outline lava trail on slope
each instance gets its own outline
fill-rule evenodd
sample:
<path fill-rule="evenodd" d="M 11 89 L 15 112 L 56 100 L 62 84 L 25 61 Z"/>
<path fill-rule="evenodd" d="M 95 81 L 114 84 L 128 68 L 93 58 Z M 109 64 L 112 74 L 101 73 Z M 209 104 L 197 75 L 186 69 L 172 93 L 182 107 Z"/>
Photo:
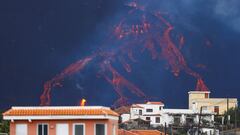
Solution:
<path fill-rule="evenodd" d="M 114 62 L 120 63 L 127 73 L 130 74 L 132 70 L 130 62 L 135 63 L 141 60 L 135 58 L 134 55 L 138 53 L 149 52 L 153 61 L 165 61 L 168 68 L 172 72 L 174 76 L 179 76 L 179 72 L 184 72 L 197 80 L 196 90 L 208 91 L 208 88 L 205 84 L 201 75 L 190 68 L 187 63 L 181 51 L 184 45 L 185 39 L 182 33 L 178 33 L 174 30 L 174 26 L 168 21 L 168 15 L 160 11 L 152 10 L 147 10 L 146 8 L 135 1 L 125 4 L 131 8 L 131 9 L 125 17 L 121 19 L 119 23 L 115 25 L 112 31 L 106 41 L 100 46 L 99 50 L 88 56 L 72 64 L 66 68 L 59 74 L 44 84 L 44 89 L 40 99 L 41 101 L 41 105 L 51 105 L 51 92 L 54 87 L 61 86 L 65 78 L 82 71 L 90 62 L 95 61 L 90 65 L 93 66 L 98 67 L 98 72 L 100 76 L 108 82 L 119 97 L 114 104 L 114 106 L 125 105 L 129 103 L 128 100 L 123 91 L 127 90 L 135 95 L 145 101 L 149 99 L 149 97 L 145 95 L 144 91 L 139 88 L 120 73 L 113 65 Z M 174 42 L 176 41 L 171 35 L 172 32 L 177 33 L 179 38 L 177 43 Z M 93 61 L 100 57 L 102 60 Z"/>

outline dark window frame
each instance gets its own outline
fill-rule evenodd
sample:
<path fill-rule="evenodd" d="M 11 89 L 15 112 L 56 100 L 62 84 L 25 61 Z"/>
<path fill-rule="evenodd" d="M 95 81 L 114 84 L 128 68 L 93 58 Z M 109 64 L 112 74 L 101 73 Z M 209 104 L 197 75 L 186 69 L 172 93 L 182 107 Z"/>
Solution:
<path fill-rule="evenodd" d="M 150 121 L 151 119 L 151 117 L 146 117 L 146 120 Z"/>
<path fill-rule="evenodd" d="M 153 112 L 153 109 L 146 109 L 146 112 Z"/>
<path fill-rule="evenodd" d="M 160 123 L 160 117 L 155 117 L 155 123 Z"/>
<path fill-rule="evenodd" d="M 142 110 L 139 110 L 139 115 L 142 115 Z"/>
<path fill-rule="evenodd" d="M 87 134 L 85 132 L 85 124 L 83 123 L 73 123 L 73 135 L 77 134 L 76 133 L 76 126 L 83 126 L 83 135 Z"/>
<path fill-rule="evenodd" d="M 49 124 L 47 123 L 41 123 L 37 124 L 37 135 L 49 135 Z M 39 134 L 39 129 L 41 125 L 41 130 L 42 130 Z M 47 132 L 45 132 L 45 127 L 47 127 Z"/>
<path fill-rule="evenodd" d="M 209 98 L 209 93 L 205 93 L 205 98 Z"/>
<path fill-rule="evenodd" d="M 107 135 L 107 124 L 105 123 L 95 123 L 94 134 L 94 135 L 98 135 L 97 130 L 97 125 L 104 125 L 104 135 Z"/>
<path fill-rule="evenodd" d="M 219 114 L 220 110 L 220 107 L 218 106 L 214 106 L 214 112 L 218 114 Z"/>

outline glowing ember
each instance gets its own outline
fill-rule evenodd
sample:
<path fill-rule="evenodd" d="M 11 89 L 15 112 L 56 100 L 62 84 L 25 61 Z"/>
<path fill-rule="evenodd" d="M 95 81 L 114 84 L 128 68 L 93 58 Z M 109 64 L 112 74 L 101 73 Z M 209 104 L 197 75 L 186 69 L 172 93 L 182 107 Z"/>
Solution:
<path fill-rule="evenodd" d="M 82 99 L 80 102 L 80 106 L 85 106 L 86 102 L 86 99 Z"/>

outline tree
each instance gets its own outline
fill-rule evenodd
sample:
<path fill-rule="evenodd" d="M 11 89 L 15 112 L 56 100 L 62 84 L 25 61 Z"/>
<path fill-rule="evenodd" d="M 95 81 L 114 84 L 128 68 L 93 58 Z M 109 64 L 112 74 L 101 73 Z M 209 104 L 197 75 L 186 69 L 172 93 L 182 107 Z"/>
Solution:
<path fill-rule="evenodd" d="M 225 120 L 227 123 L 228 117 L 229 114 L 230 116 L 230 122 L 231 124 L 235 124 L 235 121 L 237 125 L 240 126 L 240 108 L 238 107 L 234 108 L 231 108 L 227 111 L 224 113 Z"/>
<path fill-rule="evenodd" d="M 5 121 L 3 120 L 3 116 L 2 113 L 4 112 L 0 111 L 0 133 L 9 133 L 9 124 L 11 124 L 7 121 Z"/>

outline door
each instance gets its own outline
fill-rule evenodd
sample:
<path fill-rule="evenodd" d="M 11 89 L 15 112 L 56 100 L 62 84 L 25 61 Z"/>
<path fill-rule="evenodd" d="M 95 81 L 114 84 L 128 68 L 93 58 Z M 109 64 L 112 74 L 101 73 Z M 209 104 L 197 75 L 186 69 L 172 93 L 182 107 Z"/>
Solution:
<path fill-rule="evenodd" d="M 56 127 L 56 135 L 69 135 L 69 129 L 68 124 L 57 124 Z"/>
<path fill-rule="evenodd" d="M 16 135 L 27 135 L 27 124 L 16 124 Z"/>

